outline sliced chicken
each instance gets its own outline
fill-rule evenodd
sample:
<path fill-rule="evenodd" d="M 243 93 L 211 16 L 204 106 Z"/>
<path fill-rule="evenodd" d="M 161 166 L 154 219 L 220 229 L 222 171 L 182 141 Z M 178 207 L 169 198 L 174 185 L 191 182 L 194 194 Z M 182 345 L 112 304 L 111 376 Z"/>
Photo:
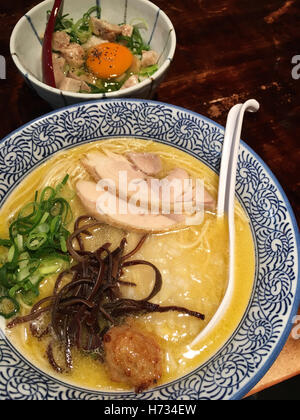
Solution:
<path fill-rule="evenodd" d="M 205 189 L 204 190 L 204 205 L 206 210 L 215 211 L 216 209 L 216 201 L 210 193 Z"/>
<path fill-rule="evenodd" d="M 133 33 L 134 28 L 133 26 L 128 24 L 125 24 L 121 26 L 122 34 L 123 36 L 131 38 Z"/>
<path fill-rule="evenodd" d="M 157 52 L 152 50 L 150 51 L 143 51 L 142 53 L 142 57 L 141 64 L 142 68 L 144 68 L 152 66 L 157 64 L 159 59 L 159 56 Z"/>
<path fill-rule="evenodd" d="M 106 155 L 98 153 L 89 153 L 82 161 L 83 165 L 96 182 L 105 180 L 106 185 L 120 198 L 127 201 L 134 198 L 138 201 L 140 206 L 148 210 L 154 211 L 159 214 L 163 209 L 166 214 L 177 213 L 191 213 L 195 211 L 196 201 L 200 196 L 195 193 L 198 192 L 196 182 L 190 178 L 189 174 L 184 170 L 179 168 L 175 169 L 166 177 L 162 179 L 152 177 L 160 173 L 162 169 L 162 163 L 159 155 L 148 153 L 131 153 L 126 156 L 115 154 Z M 203 203 L 205 207 L 210 209 L 216 204 L 210 194 L 206 191 L 203 198 Z M 176 205 L 176 212 L 173 211 Z"/>
<path fill-rule="evenodd" d="M 65 75 L 64 69 L 66 61 L 65 59 L 58 54 L 54 53 L 53 55 L 52 53 L 53 69 L 54 73 L 55 81 L 57 87 L 61 85 L 66 76 Z"/>
<path fill-rule="evenodd" d="M 65 77 L 58 87 L 59 87 L 60 90 L 64 91 L 68 91 L 77 93 L 80 92 L 82 83 L 80 80 L 76 80 L 68 77 Z"/>
<path fill-rule="evenodd" d="M 68 64 L 74 67 L 81 67 L 84 65 L 85 59 L 85 51 L 82 46 L 76 43 L 71 43 L 69 46 L 61 50 L 63 56 L 66 60 Z"/>
<path fill-rule="evenodd" d="M 144 173 L 149 176 L 153 176 L 157 175 L 161 172 L 163 168 L 161 159 L 160 158 L 157 154 L 151 153 L 130 153 L 126 155 L 129 160 L 136 168 Z"/>
<path fill-rule="evenodd" d="M 117 191 L 121 192 L 120 196 L 127 197 L 127 185 L 132 182 L 136 182 L 145 180 L 148 178 L 146 174 L 138 169 L 135 168 L 133 164 L 131 164 L 125 156 L 112 153 L 110 155 L 106 155 L 99 153 L 88 153 L 81 162 L 85 168 L 96 181 L 103 180 L 108 180 L 113 187 L 116 187 Z M 126 185 L 123 183 L 124 177 L 124 173 L 126 173 Z M 125 185 L 126 191 L 122 194 Z"/>
<path fill-rule="evenodd" d="M 100 191 L 96 183 L 87 181 L 79 181 L 76 186 L 77 194 L 89 215 L 104 223 L 130 232 L 149 233 L 159 233 L 166 232 L 180 228 L 185 226 L 185 217 L 170 217 L 162 215 L 147 214 L 147 210 L 129 203 L 106 191 Z"/>
<path fill-rule="evenodd" d="M 138 77 L 135 75 L 133 75 L 128 78 L 128 79 L 123 85 L 120 90 L 122 90 L 136 86 L 139 82 Z"/>
<path fill-rule="evenodd" d="M 113 381 L 125 383 L 134 388 L 137 393 L 141 392 L 156 384 L 162 375 L 162 351 L 154 338 L 150 334 L 139 331 L 135 328 L 124 325 L 111 328 L 104 337 L 104 344 L 105 356 L 109 374 Z"/>
<path fill-rule="evenodd" d="M 96 182 L 105 181 L 110 188 L 123 200 L 128 201 L 135 194 L 139 193 L 139 201 L 141 206 L 148 210 L 149 208 L 149 188 L 148 181 L 150 180 L 149 176 L 139 169 L 137 168 L 124 156 L 112 153 L 108 155 L 97 153 L 89 153 L 82 161 L 83 165 Z M 159 202 L 159 196 L 154 200 Z"/>
<path fill-rule="evenodd" d="M 180 181 L 182 188 L 182 193 L 184 196 L 184 201 L 187 208 L 195 206 L 198 199 L 197 195 L 203 194 L 202 201 L 203 199 L 203 205 L 206 210 L 215 210 L 216 206 L 216 202 L 212 195 L 208 192 L 206 188 L 202 188 L 203 184 L 200 191 L 194 179 L 190 178 L 189 174 L 184 169 L 180 168 L 176 168 L 171 171 L 165 179 L 171 183 Z M 181 190 L 179 187 L 177 196 L 175 195 L 176 189 L 171 191 L 171 202 L 177 203 L 182 203 L 183 199 L 181 194 Z"/>
<path fill-rule="evenodd" d="M 58 31 L 54 32 L 52 40 L 52 49 L 55 51 L 60 52 L 65 49 L 69 47 L 70 43 L 70 37 L 66 32 L 62 31 Z"/>
<path fill-rule="evenodd" d="M 162 192 L 161 201 L 169 202 L 173 204 L 178 203 L 178 204 L 183 202 L 183 196 L 185 199 L 185 201 L 192 204 L 193 202 L 193 185 L 191 186 L 190 182 L 193 182 L 189 175 L 184 169 L 180 168 L 176 168 L 170 172 L 162 181 L 163 185 L 165 185 L 167 190 L 168 187 L 170 192 L 170 197 L 166 197 Z"/>
<path fill-rule="evenodd" d="M 116 41 L 117 37 L 117 36 L 122 34 L 122 28 L 118 25 L 112 24 L 104 20 L 95 18 L 96 17 L 91 17 L 91 24 L 92 30 L 94 34 L 99 36 L 103 39 L 112 42 Z"/>
<path fill-rule="evenodd" d="M 91 88 L 85 81 L 81 81 L 81 86 L 80 90 L 81 92 L 85 92 L 89 93 L 91 92 Z"/>

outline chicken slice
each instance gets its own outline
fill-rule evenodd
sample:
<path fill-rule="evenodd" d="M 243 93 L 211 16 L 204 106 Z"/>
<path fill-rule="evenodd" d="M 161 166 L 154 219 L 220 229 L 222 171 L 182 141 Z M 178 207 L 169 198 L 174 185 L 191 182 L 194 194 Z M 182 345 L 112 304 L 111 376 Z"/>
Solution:
<path fill-rule="evenodd" d="M 58 54 L 54 53 L 55 54 L 52 54 L 53 69 L 55 80 L 56 86 L 59 87 L 64 80 L 66 76 L 65 75 L 64 69 L 66 61 L 63 57 Z"/>
<path fill-rule="evenodd" d="M 68 77 L 65 77 L 58 87 L 59 87 L 60 90 L 64 91 L 68 91 L 77 93 L 80 92 L 82 83 L 80 80 L 76 80 Z"/>
<path fill-rule="evenodd" d="M 133 33 L 134 28 L 133 26 L 128 24 L 125 24 L 121 26 L 122 34 L 123 36 L 131 38 Z"/>
<path fill-rule="evenodd" d="M 81 86 L 80 91 L 89 93 L 91 92 L 91 88 L 85 81 L 81 81 Z"/>
<path fill-rule="evenodd" d="M 113 381 L 127 384 L 134 388 L 137 393 L 141 392 L 156 384 L 162 375 L 162 351 L 154 338 L 149 334 L 140 331 L 135 328 L 125 325 L 111 328 L 104 337 L 104 346 L 107 368 L 110 376 Z"/>
<path fill-rule="evenodd" d="M 65 49 L 69 47 L 70 43 L 70 37 L 66 32 L 62 31 L 58 31 L 54 32 L 52 40 L 52 49 L 55 51 L 60 52 Z"/>
<path fill-rule="evenodd" d="M 63 57 L 66 59 L 67 63 L 74 67 L 81 67 L 84 65 L 85 59 L 85 51 L 82 46 L 76 43 L 71 43 L 69 46 L 61 50 Z"/>
<path fill-rule="evenodd" d="M 138 166 L 134 165 L 127 157 L 112 153 L 108 155 L 97 153 L 89 153 L 82 161 L 82 163 L 85 168 L 94 179 L 95 181 L 104 180 L 114 189 L 120 198 L 127 201 L 133 197 L 133 195 L 138 196 L 140 205 L 146 209 L 150 208 L 151 199 L 155 204 L 159 209 L 159 191 L 151 190 L 151 184 L 150 182 L 152 178 L 147 175 L 147 168 L 142 165 L 142 161 L 138 159 L 138 153 L 133 156 Z M 141 158 L 148 162 L 148 171 L 151 165 L 152 166 L 151 170 L 155 172 L 155 169 L 160 166 L 161 162 L 159 156 L 156 160 L 152 158 L 147 159 L 145 154 L 140 154 Z"/>
<path fill-rule="evenodd" d="M 128 78 L 128 79 L 123 85 L 120 90 L 122 90 L 132 87 L 133 87 L 140 83 L 139 82 L 138 77 L 135 75 L 133 75 Z"/>
<path fill-rule="evenodd" d="M 92 30 L 94 34 L 99 36 L 103 39 L 112 42 L 116 41 L 117 37 L 117 36 L 122 34 L 122 29 L 119 25 L 112 24 L 104 20 L 93 17 L 91 17 L 91 24 Z"/>
<path fill-rule="evenodd" d="M 130 232 L 151 233 L 159 233 L 171 231 L 185 226 L 185 217 L 175 218 L 160 214 L 149 214 L 148 210 L 121 199 L 107 191 L 99 190 L 96 183 L 87 181 L 79 181 L 76 186 L 77 194 L 86 210 L 89 215 L 94 217 L 101 222 Z"/>
<path fill-rule="evenodd" d="M 125 156 L 112 153 L 106 155 L 99 153 L 88 153 L 81 162 L 90 175 L 94 178 L 95 181 L 104 180 L 109 181 L 112 186 L 116 188 L 122 198 L 128 197 L 127 185 L 133 182 L 137 184 L 147 179 L 146 174 L 132 165 Z M 125 182 L 123 182 L 125 173 L 126 175 L 126 187 L 124 192 Z"/>
<path fill-rule="evenodd" d="M 141 67 L 144 68 L 152 66 L 158 63 L 159 57 L 158 53 L 152 50 L 148 51 L 143 51 L 142 54 Z"/>
<path fill-rule="evenodd" d="M 119 198 L 127 201 L 134 196 L 138 198 L 140 206 L 148 210 L 153 209 L 159 213 L 163 208 L 169 216 L 176 204 L 177 212 L 186 212 L 190 213 L 196 205 L 196 199 L 200 198 L 196 194 L 195 181 L 191 179 L 187 171 L 180 168 L 175 169 L 165 178 L 160 180 L 149 175 L 158 175 L 162 168 L 162 163 L 159 155 L 148 153 L 129 153 L 126 157 L 121 155 L 115 154 L 106 155 L 98 153 L 88 153 L 82 161 L 83 165 L 97 183 L 100 180 L 105 180 L 110 187 L 115 191 Z M 215 205 L 215 201 L 205 189 L 203 203 L 205 208 L 213 209 Z"/>
<path fill-rule="evenodd" d="M 136 168 L 144 173 L 149 176 L 153 176 L 157 175 L 161 172 L 163 168 L 161 159 L 160 158 L 157 154 L 151 153 L 130 153 L 126 155 L 129 160 Z"/>

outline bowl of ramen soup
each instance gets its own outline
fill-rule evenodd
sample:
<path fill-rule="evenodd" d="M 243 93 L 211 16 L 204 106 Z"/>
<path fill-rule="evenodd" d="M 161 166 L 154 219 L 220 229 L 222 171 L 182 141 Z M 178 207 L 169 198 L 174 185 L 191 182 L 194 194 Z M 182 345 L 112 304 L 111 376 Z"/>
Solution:
<path fill-rule="evenodd" d="M 16 25 L 11 36 L 10 48 L 12 59 L 30 87 L 54 108 L 91 100 L 106 98 L 128 97 L 148 99 L 152 98 L 158 86 L 164 79 L 172 61 L 176 50 L 176 34 L 172 23 L 163 10 L 147 0 L 105 0 L 101 1 L 89 0 L 65 0 L 55 21 L 54 30 L 46 33 L 47 21 L 51 22 L 51 11 L 54 5 L 54 0 L 45 0 L 26 13 Z M 47 48 L 47 54 L 43 54 L 43 43 Z"/>
<path fill-rule="evenodd" d="M 221 304 L 227 288 L 229 251 L 227 218 L 217 218 L 218 177 L 225 129 L 209 119 L 187 110 L 158 102 L 128 99 L 90 102 L 63 108 L 29 123 L 0 142 L 0 329 L 1 333 L 0 382 L 1 399 L 190 399 L 240 399 L 259 381 L 279 354 L 288 336 L 299 302 L 298 269 L 298 230 L 292 210 L 282 189 L 266 165 L 245 143 L 241 144 L 238 167 L 235 210 L 236 237 L 234 290 L 230 302 L 217 323 L 210 323 Z"/>

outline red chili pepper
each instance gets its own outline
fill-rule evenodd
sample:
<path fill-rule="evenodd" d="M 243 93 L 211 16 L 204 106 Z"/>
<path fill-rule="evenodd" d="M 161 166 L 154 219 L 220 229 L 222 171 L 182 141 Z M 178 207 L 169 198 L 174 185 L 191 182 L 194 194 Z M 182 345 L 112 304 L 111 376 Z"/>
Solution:
<path fill-rule="evenodd" d="M 55 2 L 48 22 L 45 33 L 44 38 L 42 55 L 43 77 L 45 83 L 50 86 L 56 88 L 53 66 L 52 53 L 52 40 L 55 28 L 55 23 L 60 9 L 63 2 L 63 0 L 55 0 Z"/>

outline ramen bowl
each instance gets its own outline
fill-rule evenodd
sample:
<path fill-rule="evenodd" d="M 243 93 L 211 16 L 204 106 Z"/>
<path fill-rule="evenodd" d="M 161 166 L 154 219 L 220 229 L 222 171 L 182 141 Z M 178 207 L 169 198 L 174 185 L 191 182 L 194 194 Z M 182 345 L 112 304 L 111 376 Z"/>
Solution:
<path fill-rule="evenodd" d="M 47 22 L 47 11 L 52 9 L 54 2 L 50 0 L 46 0 L 37 5 L 23 16 L 15 27 L 11 36 L 10 50 L 14 63 L 28 84 L 37 94 L 51 105 L 54 109 L 81 102 L 91 101 L 105 97 L 110 98 L 130 97 L 134 98 L 151 99 L 154 95 L 157 88 L 164 79 L 172 61 L 176 50 L 176 34 L 172 23 L 164 12 L 148 0 L 133 0 L 129 2 L 122 0 L 105 0 L 101 1 L 102 18 L 113 23 L 122 23 L 145 22 L 144 28 L 140 30 L 143 39 L 154 50 L 159 54 L 159 70 L 152 76 L 135 86 L 122 90 L 105 94 L 75 93 L 60 90 L 49 86 L 43 83 L 42 66 L 42 42 Z M 91 8 L 101 3 L 94 0 L 64 0 L 63 14 L 69 14 L 76 22 Z"/>
<path fill-rule="evenodd" d="M 265 163 L 242 141 L 239 157 L 236 192 L 238 201 L 248 216 L 255 250 L 255 272 L 252 288 L 243 310 L 235 323 L 205 360 L 182 376 L 149 390 L 137 394 L 130 391 L 108 391 L 81 387 L 65 381 L 32 363 L 31 359 L 17 348 L 6 332 L 3 320 L 0 325 L 0 399 L 47 399 L 142 400 L 237 400 L 246 395 L 266 373 L 276 359 L 283 347 L 291 330 L 293 318 L 297 312 L 299 304 L 299 232 L 292 209 L 280 185 Z M 175 148 L 202 162 L 215 174 L 219 173 L 224 132 L 222 127 L 203 116 L 175 106 L 151 101 L 113 99 L 74 105 L 53 112 L 27 124 L 5 138 L 0 142 L 0 204 L 2 208 L 20 183 L 31 173 L 58 153 L 99 141 L 118 138 L 136 138 Z M 219 324 L 219 334 L 225 327 Z M 191 353 L 201 350 L 190 348 Z"/>

